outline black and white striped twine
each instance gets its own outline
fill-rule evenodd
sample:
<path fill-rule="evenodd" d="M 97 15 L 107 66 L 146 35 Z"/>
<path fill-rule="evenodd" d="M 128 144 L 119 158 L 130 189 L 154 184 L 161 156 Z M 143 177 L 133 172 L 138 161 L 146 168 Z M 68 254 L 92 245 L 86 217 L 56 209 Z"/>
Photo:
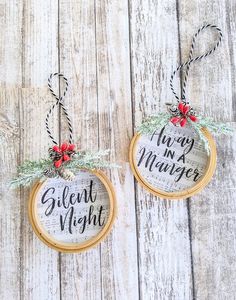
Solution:
<path fill-rule="evenodd" d="M 64 104 L 64 97 L 65 97 L 68 90 L 68 81 L 66 77 L 63 74 L 59 73 L 52 73 L 48 79 L 48 85 L 49 89 L 54 97 L 55 97 L 57 101 L 53 104 L 48 113 L 45 120 L 46 128 L 48 134 L 53 143 L 57 145 L 58 144 L 55 140 L 49 128 L 48 122 L 49 122 L 50 115 L 51 115 L 54 109 L 57 105 L 60 105 L 66 117 L 68 125 L 69 131 L 69 141 L 70 145 L 72 143 L 73 135 L 73 130 L 71 121 L 66 108 Z M 65 89 L 62 95 L 63 96 L 58 96 L 54 91 L 52 87 L 52 78 L 57 76 L 57 77 L 61 78 L 63 78 L 65 83 Z"/>
<path fill-rule="evenodd" d="M 188 105 L 189 101 L 186 101 L 185 94 L 186 96 L 186 86 L 189 73 L 189 69 L 191 64 L 196 61 L 203 59 L 210 55 L 217 49 L 221 42 L 222 38 L 222 32 L 220 28 L 219 29 L 216 25 L 206 24 L 208 25 L 204 25 L 200 28 L 198 30 L 193 37 L 189 55 L 188 60 L 182 64 L 178 66 L 178 67 L 172 74 L 170 80 L 170 87 L 175 97 L 178 101 L 179 102 L 180 100 L 178 96 L 173 87 L 173 79 L 176 73 L 185 67 L 186 67 L 184 81 L 183 80 L 182 90 L 182 94 L 181 101 Z M 219 36 L 217 42 L 213 48 L 204 54 L 193 58 L 193 52 L 196 41 L 197 36 L 205 29 L 208 29 L 206 28 L 211 28 L 217 31 Z"/>

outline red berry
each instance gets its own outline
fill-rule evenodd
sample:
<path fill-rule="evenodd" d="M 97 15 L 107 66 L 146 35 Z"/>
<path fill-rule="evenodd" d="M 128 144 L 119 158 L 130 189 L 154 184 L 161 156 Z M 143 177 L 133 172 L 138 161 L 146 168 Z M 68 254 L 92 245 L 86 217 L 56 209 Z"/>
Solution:
<path fill-rule="evenodd" d="M 186 125 L 187 121 L 187 119 L 186 118 L 182 118 L 180 122 L 180 126 L 183 127 Z"/>
<path fill-rule="evenodd" d="M 178 123 L 180 120 L 180 118 L 178 117 L 172 117 L 170 120 L 174 125 Z"/>
<path fill-rule="evenodd" d="M 62 162 L 62 158 L 60 159 L 59 160 L 54 162 L 54 166 L 57 168 L 59 168 L 61 166 Z"/>
<path fill-rule="evenodd" d="M 63 143 L 60 148 L 62 152 L 66 151 L 68 147 L 68 144 L 67 143 Z"/>
<path fill-rule="evenodd" d="M 184 104 L 181 102 L 178 104 L 178 109 L 183 113 Z"/>
<path fill-rule="evenodd" d="M 53 150 L 56 152 L 60 153 L 61 152 L 60 148 L 56 145 L 54 147 L 53 145 Z"/>
<path fill-rule="evenodd" d="M 196 122 L 197 121 L 197 117 L 193 115 L 189 115 L 189 119 L 190 117 L 191 121 Z"/>
<path fill-rule="evenodd" d="M 75 145 L 73 144 L 71 144 L 69 145 L 67 150 L 70 151 L 74 151 L 75 147 Z"/>
<path fill-rule="evenodd" d="M 70 157 L 66 154 L 64 154 L 63 157 L 63 161 L 69 161 L 70 159 Z"/>
<path fill-rule="evenodd" d="M 183 113 L 186 114 L 187 114 L 188 110 L 189 112 L 190 107 L 191 106 L 185 105 L 183 108 Z"/>

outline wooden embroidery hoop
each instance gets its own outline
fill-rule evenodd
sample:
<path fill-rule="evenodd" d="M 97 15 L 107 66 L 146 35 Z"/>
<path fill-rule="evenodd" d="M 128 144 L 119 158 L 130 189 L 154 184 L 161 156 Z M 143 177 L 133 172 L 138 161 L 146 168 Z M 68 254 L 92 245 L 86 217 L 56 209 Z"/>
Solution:
<path fill-rule="evenodd" d="M 30 195 L 28 206 L 28 211 L 30 222 L 34 231 L 39 238 L 41 240 L 48 246 L 60 252 L 69 253 L 81 252 L 89 249 L 93 247 L 102 241 L 108 234 L 110 232 L 115 219 L 116 213 L 116 202 L 115 193 L 112 185 L 109 179 L 105 175 L 104 173 L 98 170 L 94 171 L 86 170 L 98 177 L 98 179 L 102 182 L 106 189 L 108 193 L 109 198 L 110 210 L 107 222 L 103 228 L 98 234 L 98 235 L 92 238 L 85 242 L 81 243 L 66 243 L 60 242 L 51 237 L 40 224 L 37 214 L 36 201 L 36 196 L 42 186 L 47 180 L 43 182 L 39 182 L 35 184 Z"/>
<path fill-rule="evenodd" d="M 138 182 L 147 190 L 154 195 L 162 198 L 171 199 L 180 199 L 187 198 L 194 195 L 199 192 L 208 184 L 212 177 L 214 173 L 216 166 L 216 158 L 217 160 L 216 147 L 215 142 L 212 136 L 206 128 L 201 128 L 202 132 L 207 139 L 209 144 L 210 153 L 207 166 L 206 171 L 204 175 L 197 183 L 197 184 L 190 188 L 183 190 L 179 192 L 168 192 L 155 188 L 148 183 L 141 175 L 138 170 L 137 166 L 135 162 L 135 156 L 137 143 L 142 134 L 136 133 L 130 142 L 129 157 L 130 164 L 134 175 Z"/>

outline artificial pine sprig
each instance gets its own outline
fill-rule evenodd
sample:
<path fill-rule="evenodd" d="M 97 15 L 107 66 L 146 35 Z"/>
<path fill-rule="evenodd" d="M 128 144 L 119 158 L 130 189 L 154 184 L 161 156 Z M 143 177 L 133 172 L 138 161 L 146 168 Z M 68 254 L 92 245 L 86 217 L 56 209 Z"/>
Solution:
<path fill-rule="evenodd" d="M 116 164 L 113 164 L 103 160 L 103 157 L 108 155 L 110 151 L 111 150 L 105 150 L 103 151 L 99 151 L 96 153 L 87 152 L 81 153 L 83 152 L 78 152 L 74 155 L 72 160 L 67 164 L 66 168 L 74 172 L 78 171 L 80 169 L 88 169 L 92 170 L 101 169 L 107 169 L 115 167 L 120 167 Z"/>
<path fill-rule="evenodd" d="M 181 102 L 177 106 L 173 105 L 168 108 L 168 113 L 160 113 L 156 115 L 148 117 L 138 128 L 137 131 L 142 134 L 148 135 L 152 134 L 155 130 L 160 129 L 166 126 L 170 122 L 176 126 L 185 127 L 186 124 L 190 124 L 193 127 L 203 143 L 208 155 L 210 154 L 210 150 L 208 140 L 205 136 L 201 130 L 203 128 L 207 128 L 212 134 L 217 135 L 223 134 L 226 135 L 231 135 L 234 130 L 224 123 L 220 122 L 221 123 L 214 122 L 212 118 L 208 117 L 205 118 L 201 116 L 196 116 L 195 110 L 185 103 Z"/>
<path fill-rule="evenodd" d="M 70 159 L 64 160 L 62 158 L 62 163 L 59 167 L 57 163 L 61 158 L 52 159 L 51 148 L 50 149 L 50 159 L 42 159 L 38 161 L 26 161 L 18 167 L 18 174 L 10 183 L 10 188 L 16 188 L 20 186 L 29 186 L 37 180 L 43 180 L 48 177 L 53 178 L 61 177 L 67 180 L 72 180 L 77 172 L 82 169 L 94 170 L 99 169 L 106 169 L 120 166 L 110 163 L 104 160 L 104 156 L 108 156 L 110 150 L 100 151 L 96 153 L 85 152 L 83 151 L 74 152 Z"/>
<path fill-rule="evenodd" d="M 232 135 L 233 133 L 233 129 L 226 124 L 221 122 L 218 123 L 213 120 L 212 118 L 208 117 L 202 118 L 204 117 L 198 117 L 198 122 L 192 122 L 190 121 L 191 126 L 195 129 L 203 143 L 208 155 L 210 154 L 210 150 L 208 141 L 203 133 L 202 134 L 201 128 L 205 128 L 212 133 L 212 134 L 217 136 L 222 134 L 225 135 Z"/>
<path fill-rule="evenodd" d="M 202 142 L 207 153 L 207 155 L 210 155 L 210 149 L 208 140 L 204 134 L 203 133 L 201 129 L 202 129 L 202 126 L 196 123 L 192 122 L 190 122 L 191 125 L 194 129 Z"/>
<path fill-rule="evenodd" d="M 222 134 L 227 135 L 232 135 L 234 130 L 226 124 L 221 122 L 215 122 L 212 118 L 208 117 L 202 118 L 204 117 L 198 117 L 198 122 L 193 124 L 198 127 L 205 127 L 213 134 L 217 136 Z"/>
<path fill-rule="evenodd" d="M 148 117 L 137 129 L 138 132 L 142 134 L 148 135 L 153 133 L 155 130 L 160 129 L 167 125 L 170 120 L 170 118 L 171 114 L 162 112 L 158 114 L 153 116 Z"/>
<path fill-rule="evenodd" d="M 18 169 L 18 175 L 14 178 L 11 180 L 10 184 L 11 188 L 16 188 L 22 185 L 23 186 L 28 186 L 30 185 L 37 180 L 42 178 L 46 176 L 44 176 L 44 171 L 51 167 L 52 163 L 53 162 L 49 159 L 42 159 L 38 161 L 28 161 L 30 160 L 25 161 L 22 165 L 18 166 L 17 171 Z"/>

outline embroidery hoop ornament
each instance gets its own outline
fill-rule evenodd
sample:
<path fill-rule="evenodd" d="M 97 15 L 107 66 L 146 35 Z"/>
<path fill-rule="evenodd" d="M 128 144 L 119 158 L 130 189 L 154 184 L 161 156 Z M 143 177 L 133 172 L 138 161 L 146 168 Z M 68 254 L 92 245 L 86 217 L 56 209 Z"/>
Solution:
<path fill-rule="evenodd" d="M 36 181 L 30 194 L 28 205 L 28 213 L 30 222 L 34 231 L 38 238 L 48 246 L 60 252 L 69 253 L 81 252 L 89 249 L 95 246 L 103 240 L 110 232 L 116 216 L 116 199 L 114 190 L 110 181 L 100 168 L 104 168 L 117 167 L 117 165 L 112 164 L 102 161 L 102 157 L 108 154 L 108 151 L 100 152 L 93 154 L 82 152 L 76 152 L 74 143 L 72 145 L 73 135 L 72 124 L 66 108 L 64 104 L 64 98 L 68 89 L 68 80 L 62 73 L 55 73 L 50 75 L 48 82 L 49 89 L 56 100 L 50 109 L 45 120 L 47 132 L 54 146 L 49 149 L 50 160 L 43 159 L 39 161 L 26 161 L 23 165 L 19 167 L 19 173 L 17 177 L 11 181 L 11 187 L 15 188 L 19 186 L 27 186 Z M 39 196 L 45 187 L 53 185 L 55 180 L 59 180 L 58 191 L 67 182 L 78 186 L 77 181 L 82 180 L 84 175 L 89 177 L 88 181 L 93 178 L 98 187 L 96 199 L 100 205 L 102 200 L 99 198 L 99 193 L 106 196 L 102 199 L 106 201 L 107 211 L 103 211 L 104 223 L 103 227 L 99 228 L 99 232 L 96 228 L 91 230 L 90 237 L 84 236 L 76 239 L 85 239 L 81 242 L 73 242 L 63 241 L 55 238 L 57 232 L 53 235 L 54 231 L 50 232 L 50 228 L 46 228 L 40 220 L 39 209 L 40 211 Z M 51 133 L 48 122 L 54 108 L 59 105 L 61 107 L 67 120 L 69 131 L 69 143 L 58 144 Z M 63 78 L 65 85 L 65 89 L 62 96 L 57 96 L 52 87 L 52 77 Z M 98 209 L 93 202 L 94 206 L 93 211 Z M 94 230 L 97 235 L 92 235 Z M 37 170 L 36 174 L 31 170 Z M 89 191 L 86 197 L 89 199 Z M 83 210 L 80 205 L 79 210 Z M 75 234 L 79 235 L 78 230 Z M 87 211 L 90 210 L 87 205 Z"/>
<path fill-rule="evenodd" d="M 28 206 L 28 213 L 30 222 L 35 233 L 42 242 L 51 248 L 60 252 L 65 253 L 74 253 L 86 251 L 94 247 L 105 239 L 110 232 L 114 223 L 116 215 L 116 204 L 115 193 L 113 187 L 111 183 L 104 174 L 104 173 L 99 170 L 97 171 L 91 171 L 102 183 L 105 187 L 108 193 L 109 197 L 109 206 L 110 206 L 108 219 L 105 225 L 102 229 L 96 236 L 91 238 L 87 241 L 80 243 L 66 243 L 59 241 L 54 238 L 41 226 L 39 218 L 37 212 L 37 194 L 46 182 L 45 180 L 43 183 L 39 182 L 35 184 L 30 195 Z"/>
<path fill-rule="evenodd" d="M 137 144 L 138 140 L 142 137 L 140 133 L 136 133 L 133 138 L 130 145 L 129 158 L 132 171 L 137 181 L 148 191 L 154 195 L 161 198 L 175 200 L 186 198 L 194 195 L 199 192 L 208 184 L 212 177 L 214 173 L 216 166 L 216 161 L 217 157 L 216 152 L 216 146 L 214 140 L 208 130 L 204 128 L 202 132 L 207 139 L 208 140 L 211 153 L 209 157 L 208 163 L 206 167 L 206 171 L 204 176 L 199 180 L 197 184 L 190 188 L 183 190 L 179 192 L 167 192 L 163 190 L 155 188 L 144 179 L 138 170 L 137 165 L 135 161 L 135 156 Z"/>
<path fill-rule="evenodd" d="M 157 116 L 151 117 L 138 128 L 138 132 L 134 136 L 131 141 L 129 152 L 129 159 L 132 171 L 138 182 L 147 190 L 154 195 L 162 198 L 173 199 L 181 199 L 190 197 L 201 191 L 210 181 L 215 171 L 217 158 L 215 141 L 214 140 L 206 125 L 208 119 L 201 119 L 196 114 L 194 110 L 190 107 L 188 102 L 185 97 L 187 80 L 188 78 L 190 65 L 194 62 L 202 59 L 213 53 L 218 47 L 222 39 L 222 32 L 216 25 L 207 24 L 200 28 L 193 37 L 189 56 L 187 61 L 179 66 L 171 75 L 170 84 L 171 89 L 177 101 L 177 105 L 173 105 L 167 104 L 168 109 L 168 113 L 161 113 Z M 205 148 L 208 154 L 208 158 L 204 174 L 196 184 L 188 188 L 178 191 L 168 191 L 155 187 L 146 180 L 139 170 L 136 160 L 137 160 L 137 148 L 139 143 L 144 135 L 152 134 L 157 128 L 161 129 L 170 123 L 170 121 L 175 125 L 183 127 L 189 122 L 198 134 L 200 136 L 200 140 L 204 141 Z M 202 30 L 209 28 L 216 30 L 219 36 L 218 40 L 214 47 L 205 54 L 193 58 L 193 52 L 196 38 Z M 173 88 L 173 79 L 176 73 L 184 68 L 186 68 L 182 91 L 181 101 Z M 231 129 L 221 124 L 217 126 L 209 120 L 209 129 L 211 128 L 213 132 L 218 133 L 217 130 L 225 134 L 231 134 Z M 187 112 L 184 115 L 182 109 L 189 107 Z M 199 118 L 199 124 L 195 121 Z M 184 122 L 182 120 L 184 116 Z"/>

